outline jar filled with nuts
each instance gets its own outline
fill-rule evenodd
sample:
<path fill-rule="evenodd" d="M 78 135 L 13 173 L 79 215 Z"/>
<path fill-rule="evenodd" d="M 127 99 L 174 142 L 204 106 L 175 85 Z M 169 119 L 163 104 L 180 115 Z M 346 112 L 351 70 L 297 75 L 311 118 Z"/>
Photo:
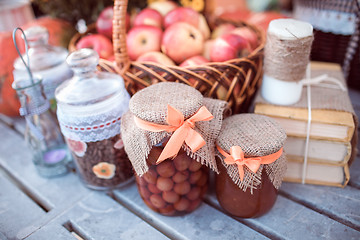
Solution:
<path fill-rule="evenodd" d="M 122 185 L 132 179 L 133 174 L 131 164 L 127 157 L 122 142 L 120 132 L 120 121 L 123 114 L 127 111 L 130 97 L 125 88 L 123 80 L 120 76 L 115 74 L 95 71 L 99 60 L 98 53 L 90 49 L 80 49 L 70 54 L 67 59 L 67 62 L 74 72 L 74 76 L 70 79 L 62 84 L 56 89 L 55 96 L 58 104 L 57 115 L 62 133 L 73 156 L 75 161 L 77 171 L 87 187 L 98 190 L 104 190 L 114 188 Z"/>
<path fill-rule="evenodd" d="M 220 130 L 224 111 L 227 106 L 226 102 L 218 100 L 205 98 L 195 89 L 182 83 L 165 82 L 152 85 L 136 93 L 130 100 L 129 111 L 122 117 L 121 127 L 125 148 L 136 174 L 136 181 L 140 196 L 149 208 L 161 214 L 169 216 L 182 215 L 193 211 L 201 204 L 208 187 L 209 170 L 217 171 L 214 154 L 215 140 Z"/>
<path fill-rule="evenodd" d="M 218 165 L 220 173 L 215 178 L 216 195 L 219 202 L 223 209 L 235 216 L 245 218 L 258 217 L 269 211 L 273 206 L 276 200 L 278 191 L 277 190 L 280 186 L 286 170 L 286 159 L 283 150 L 283 145 L 286 138 L 286 133 L 277 122 L 266 116 L 254 114 L 238 114 L 225 119 L 220 133 L 216 143 Z"/>

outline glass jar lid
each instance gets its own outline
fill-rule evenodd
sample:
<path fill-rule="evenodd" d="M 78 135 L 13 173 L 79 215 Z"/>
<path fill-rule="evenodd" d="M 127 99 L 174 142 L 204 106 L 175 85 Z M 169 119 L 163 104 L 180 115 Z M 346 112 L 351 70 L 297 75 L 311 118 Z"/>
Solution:
<path fill-rule="evenodd" d="M 55 95 L 57 101 L 59 105 L 66 105 L 74 107 L 80 107 L 104 104 L 114 98 L 121 100 L 121 95 L 124 99 L 129 97 L 126 91 L 122 77 L 116 74 L 96 71 L 96 69 L 99 59 L 98 53 L 91 49 L 80 49 L 70 54 L 66 60 L 67 64 L 71 67 L 74 72 L 74 76 L 69 80 L 60 85 L 56 90 Z"/>
<path fill-rule="evenodd" d="M 68 55 L 68 51 L 62 47 L 52 46 L 48 44 L 49 34 L 47 29 L 43 27 L 39 26 L 35 26 L 25 30 L 25 35 L 29 45 L 29 49 L 28 53 L 29 57 L 29 65 L 32 71 L 42 71 L 59 65 L 63 63 Z M 14 63 L 14 68 L 17 70 L 26 70 L 24 65 L 20 58 L 17 58 Z M 25 60 L 28 58 L 23 56 Z"/>

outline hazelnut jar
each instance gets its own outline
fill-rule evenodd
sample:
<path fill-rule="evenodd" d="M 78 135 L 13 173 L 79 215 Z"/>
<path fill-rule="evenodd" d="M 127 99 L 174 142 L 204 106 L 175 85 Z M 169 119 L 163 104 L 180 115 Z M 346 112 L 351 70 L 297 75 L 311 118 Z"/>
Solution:
<path fill-rule="evenodd" d="M 96 67 L 100 58 L 97 53 L 90 49 L 80 49 L 70 54 L 66 60 L 68 64 L 74 72 L 74 76 L 70 79 L 62 84 L 56 89 L 55 94 L 58 106 L 57 109 L 57 115 L 62 133 L 73 156 L 78 174 L 86 186 L 92 189 L 101 190 L 105 190 L 117 187 L 126 183 L 132 179 L 133 174 L 130 161 L 128 159 L 123 146 L 120 133 L 120 123 L 122 115 L 128 110 L 128 105 L 130 97 L 125 88 L 123 80 L 119 75 L 96 71 Z"/>
<path fill-rule="evenodd" d="M 272 208 L 276 201 L 279 188 L 286 170 L 286 159 L 283 150 L 283 145 L 286 138 L 285 132 L 275 120 L 265 116 L 254 114 L 238 114 L 230 117 L 224 120 L 222 129 L 216 142 L 218 167 L 220 172 L 215 179 L 216 196 L 222 208 L 231 214 L 238 217 L 249 218 L 259 217 L 267 212 Z"/>
<path fill-rule="evenodd" d="M 201 204 L 208 187 L 209 170 L 217 171 L 214 152 L 215 140 L 220 131 L 223 113 L 227 105 L 224 101 L 204 98 L 196 89 L 181 83 L 164 82 L 152 85 L 136 93 L 130 100 L 129 111 L 124 115 L 121 124 L 122 133 L 125 149 L 135 171 L 137 185 L 140 196 L 148 207 L 161 214 L 169 216 L 181 215 L 192 212 Z"/>

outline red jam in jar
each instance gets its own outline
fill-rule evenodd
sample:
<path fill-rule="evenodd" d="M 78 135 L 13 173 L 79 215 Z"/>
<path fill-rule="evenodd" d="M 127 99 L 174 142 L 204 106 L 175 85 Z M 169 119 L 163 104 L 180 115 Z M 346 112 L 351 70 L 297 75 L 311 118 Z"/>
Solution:
<path fill-rule="evenodd" d="M 136 182 L 141 197 L 148 207 L 161 214 L 169 216 L 177 216 L 192 212 L 198 207 L 199 207 L 208 188 L 208 178 L 209 172 L 207 167 L 202 165 L 188 156 L 186 154 L 182 149 L 174 159 L 168 159 L 158 164 L 155 163 L 164 147 L 153 147 L 148 157 L 147 161 L 149 169 L 142 177 L 136 176 Z"/>
<path fill-rule="evenodd" d="M 261 175 L 261 182 L 257 189 L 253 189 L 252 192 L 250 187 L 244 191 L 236 185 L 227 173 L 225 167 L 220 163 L 218 165 L 220 173 L 216 177 L 215 186 L 216 184 L 216 192 L 217 198 L 222 208 L 226 210 L 229 213 L 235 216 L 245 218 L 253 218 L 258 217 L 268 212 L 273 206 L 276 200 L 278 192 L 270 180 L 264 168 Z"/>

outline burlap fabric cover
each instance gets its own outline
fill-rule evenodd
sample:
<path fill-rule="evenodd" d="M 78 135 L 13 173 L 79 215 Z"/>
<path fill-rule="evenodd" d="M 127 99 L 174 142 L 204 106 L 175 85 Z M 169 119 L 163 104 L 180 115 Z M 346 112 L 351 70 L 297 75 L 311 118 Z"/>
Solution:
<path fill-rule="evenodd" d="M 238 114 L 225 119 L 223 122 L 222 128 L 216 143 L 219 147 L 229 154 L 231 146 L 240 146 L 244 153 L 245 158 L 247 157 L 266 156 L 279 151 L 286 139 L 286 133 L 276 121 L 266 116 L 254 114 Z M 244 191 L 248 188 L 255 189 L 261 184 L 261 173 L 265 170 L 270 180 L 277 189 L 280 187 L 287 166 L 285 154 L 283 153 L 279 159 L 270 164 L 261 165 L 257 172 L 255 174 L 244 165 L 244 179 L 242 182 L 239 175 L 237 164 L 233 164 L 229 165 L 224 162 L 225 157 L 216 149 L 216 155 L 219 157 L 229 176 L 233 181 L 236 184 Z"/>
<path fill-rule="evenodd" d="M 122 137 L 126 151 L 136 173 L 141 176 L 148 171 L 146 159 L 150 151 L 153 146 L 160 143 L 163 139 L 172 134 L 165 131 L 159 132 L 154 132 L 148 131 L 138 128 L 134 121 L 134 116 L 146 121 L 166 125 L 167 104 L 168 104 L 180 111 L 184 116 L 185 120 L 195 114 L 201 106 L 205 106 L 212 114 L 215 117 L 209 121 L 196 122 L 194 129 L 200 134 L 207 144 L 194 153 L 184 143 L 183 147 L 189 156 L 200 163 L 209 167 L 214 171 L 218 172 L 215 160 L 215 141 L 220 131 L 222 123 L 224 110 L 228 107 L 227 102 L 203 97 L 199 91 L 192 87 L 181 83 L 169 82 L 163 82 L 152 85 L 134 94 L 129 103 L 129 111 L 122 116 L 121 129 Z"/>

